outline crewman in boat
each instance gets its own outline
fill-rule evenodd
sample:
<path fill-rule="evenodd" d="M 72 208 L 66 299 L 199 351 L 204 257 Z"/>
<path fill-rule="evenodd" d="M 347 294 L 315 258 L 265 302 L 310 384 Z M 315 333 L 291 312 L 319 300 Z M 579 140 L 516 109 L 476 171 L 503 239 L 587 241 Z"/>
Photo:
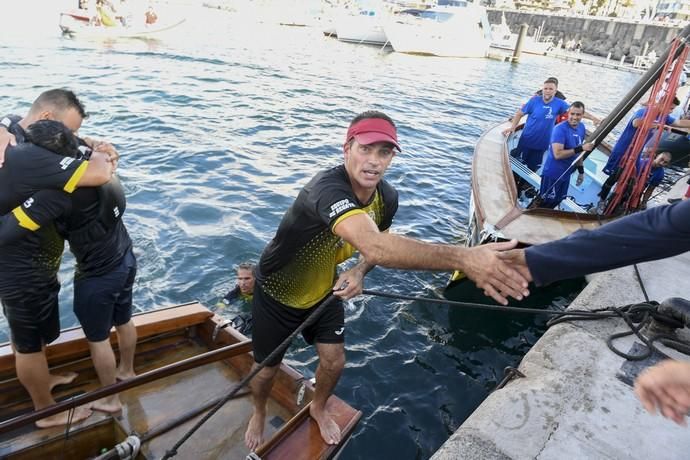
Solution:
<path fill-rule="evenodd" d="M 94 367 L 102 385 L 106 386 L 135 376 L 133 365 L 137 336 L 136 329 L 132 320 L 132 290 L 137 268 L 131 240 L 122 220 L 126 205 L 125 194 L 116 175 L 108 183 L 97 188 L 83 188 L 69 195 L 60 191 L 50 190 L 39 191 L 17 209 L 31 225 L 27 229 L 11 215 L 4 221 L 2 234 L 14 230 L 13 237 L 17 239 L 54 222 L 61 237 L 68 240 L 76 261 L 73 309 L 88 341 Z M 40 120 L 27 127 L 25 134 L 27 141 L 60 155 L 76 158 L 83 157 L 78 140 L 61 122 L 49 120 Z M 95 401 L 92 408 L 115 414 L 123 408 L 117 394 Z M 118 367 L 110 341 L 110 331 L 115 326 L 120 354 L 120 362 Z"/>
<path fill-rule="evenodd" d="M 527 121 L 520 137 L 517 147 L 510 152 L 511 156 L 516 157 L 531 170 L 536 172 L 541 165 L 545 152 L 549 147 L 550 137 L 558 116 L 567 112 L 569 105 L 565 100 L 556 97 L 558 90 L 558 80 L 554 77 L 549 77 L 544 81 L 540 95 L 534 95 L 522 106 L 518 109 L 511 121 L 511 126 L 502 133 L 507 136 L 514 132 L 524 115 L 528 115 Z M 598 118 L 585 112 L 583 117 L 595 123 L 600 123 Z"/>
<path fill-rule="evenodd" d="M 621 135 L 611 151 L 607 162 L 602 171 L 609 176 L 603 185 L 599 195 L 600 201 L 597 207 L 598 212 L 603 212 L 606 205 L 606 201 L 611 190 L 616 183 L 621 173 L 620 162 L 631 144 L 638 129 L 642 124 L 648 108 L 646 106 L 637 110 L 627 124 Z M 690 120 L 679 120 L 668 114 L 664 119 L 664 124 L 655 123 L 656 128 L 663 127 L 663 125 L 685 128 L 690 128 Z M 672 110 L 680 104 L 679 98 L 674 97 Z M 651 130 L 647 140 L 652 139 L 653 133 Z"/>
<path fill-rule="evenodd" d="M 524 115 L 529 115 L 519 140 L 517 147 L 510 152 L 511 156 L 516 157 L 531 170 L 536 172 L 540 167 L 544 153 L 549 146 L 550 135 L 555 123 L 556 117 L 567 112 L 569 105 L 563 100 L 555 97 L 558 87 L 558 81 L 554 78 L 549 78 L 544 81 L 541 95 L 534 95 L 518 109 L 512 119 L 511 127 L 505 130 L 503 134 L 507 136 L 514 132 Z"/>
<path fill-rule="evenodd" d="M 236 269 L 236 284 L 221 300 L 217 305 L 217 308 L 221 309 L 237 301 L 248 304 L 252 303 L 255 282 L 254 271 L 255 265 L 250 262 L 241 262 Z"/>
<path fill-rule="evenodd" d="M 516 241 L 467 248 L 459 245 L 430 244 L 388 232 L 398 207 L 398 193 L 383 177 L 400 147 L 395 124 L 389 116 L 377 111 L 367 111 L 355 117 L 350 124 L 343 145 L 344 164 L 320 172 L 307 183 L 284 216 L 274 237 L 265 249 L 255 270 L 256 282 L 252 308 L 254 359 L 263 366 L 251 383 L 254 410 L 245 434 L 245 444 L 253 451 L 262 443 L 266 411 L 266 400 L 283 355 L 269 362 L 263 362 L 320 304 L 335 295 L 336 299 L 313 324 L 306 328 L 303 335 L 308 343 L 315 344 L 319 359 L 314 397 L 310 405 L 310 414 L 317 423 L 323 440 L 329 444 L 337 444 L 341 438 L 340 428 L 326 409 L 326 403 L 337 383 L 345 363 L 344 345 L 345 321 L 342 300 L 361 294 L 364 275 L 376 265 L 395 268 L 441 270 L 460 269 L 489 295 L 504 305 L 508 295 L 518 298 L 528 295 L 527 285 L 521 277 L 497 263 L 499 251 L 514 247 Z M 337 265 L 352 257 L 355 251 L 360 251 L 359 263 L 337 275 Z"/>
<path fill-rule="evenodd" d="M 30 237 L 13 244 L 0 246 L 0 299 L 10 328 L 12 344 L 15 350 L 15 365 L 18 378 L 28 392 L 37 410 L 56 404 L 50 392 L 55 385 L 67 383 L 76 378 L 75 374 L 54 375 L 49 372 L 43 347 L 58 337 L 60 331 L 58 305 L 59 283 L 57 273 L 63 249 L 63 242 L 52 225 L 33 232 Z M 26 127 L 39 120 L 46 119 L 60 120 L 72 131 L 77 131 L 86 115 L 82 104 L 71 91 L 57 89 L 44 92 L 36 99 L 25 117 L 8 116 L 0 120 L 0 214 L 6 214 L 40 189 L 56 189 L 72 193 L 76 187 L 97 186 L 110 180 L 114 164 L 104 160 L 102 154 L 97 154 L 89 161 L 60 157 L 30 144 L 23 144 Z M 78 421 L 90 416 L 90 409 L 79 407 L 70 419 L 66 412 L 36 421 L 37 426 L 44 427 L 66 424 L 68 420 Z M 31 223 L 20 209 L 16 209 L 13 216 L 26 227 L 32 227 Z M 117 152 L 113 149 L 109 152 L 116 158 Z M 5 148 L 9 144 L 20 144 L 15 147 Z M 33 202 L 28 200 L 25 207 Z"/>
<path fill-rule="evenodd" d="M 657 186 L 661 184 L 665 176 L 665 167 L 671 164 L 672 156 L 670 152 L 661 152 L 654 157 L 647 182 L 640 203 L 640 209 L 646 209 L 648 202 Z M 640 175 L 646 165 L 650 160 L 648 157 L 641 156 L 638 160 L 636 165 L 637 173 Z"/>
<path fill-rule="evenodd" d="M 576 157 L 583 151 L 591 151 L 594 147 L 592 143 L 585 143 L 586 130 L 582 121 L 585 111 L 584 103 L 575 100 L 568 110 L 568 119 L 555 126 L 551 135 L 549 148 L 541 175 L 541 181 L 539 193 L 541 200 L 540 207 L 555 209 L 567 195 L 571 175 L 574 171 L 572 164 Z"/>

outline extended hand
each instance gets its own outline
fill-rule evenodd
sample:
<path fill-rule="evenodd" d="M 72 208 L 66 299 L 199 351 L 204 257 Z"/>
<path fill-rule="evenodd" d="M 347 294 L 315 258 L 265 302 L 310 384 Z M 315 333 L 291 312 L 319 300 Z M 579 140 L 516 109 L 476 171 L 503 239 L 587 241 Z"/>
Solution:
<path fill-rule="evenodd" d="M 513 133 L 515 130 L 515 129 L 511 127 L 506 129 L 501 133 L 506 137 Z"/>
<path fill-rule="evenodd" d="M 463 271 L 488 296 L 504 305 L 508 303 L 507 299 L 508 295 L 519 300 L 529 295 L 528 282 L 532 279 L 504 262 L 501 258 L 502 251 L 513 249 L 517 244 L 516 239 L 509 242 L 487 244 L 467 249 L 463 266 Z"/>
<path fill-rule="evenodd" d="M 653 415 L 658 410 L 663 416 L 672 420 L 679 425 L 686 425 L 685 417 L 690 409 L 690 363 L 672 360 L 666 360 L 644 371 L 635 381 L 635 392 L 646 410 Z"/>
<path fill-rule="evenodd" d="M 591 152 L 594 148 L 594 144 L 590 142 L 583 144 L 583 150 L 586 151 Z"/>

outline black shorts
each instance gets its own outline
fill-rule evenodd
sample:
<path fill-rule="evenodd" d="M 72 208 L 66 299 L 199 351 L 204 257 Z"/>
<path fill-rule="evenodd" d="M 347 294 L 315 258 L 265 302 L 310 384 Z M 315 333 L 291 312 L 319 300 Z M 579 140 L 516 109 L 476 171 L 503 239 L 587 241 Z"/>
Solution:
<path fill-rule="evenodd" d="M 16 292 L 3 294 L 2 299 L 3 312 L 9 324 L 12 342 L 17 351 L 24 354 L 40 352 L 43 346 L 55 340 L 60 335 L 60 322 L 58 300 L 60 285 L 56 277 L 48 283 L 40 287 L 26 288 L 27 287 L 17 288 Z"/>
<path fill-rule="evenodd" d="M 257 282 L 254 288 L 252 310 L 253 330 L 252 334 L 254 359 L 257 363 L 261 363 L 292 333 L 298 328 L 325 299 L 308 309 L 299 309 L 287 306 L 277 301 L 264 292 Z M 344 308 L 341 299 L 337 298 L 323 310 L 315 322 L 303 330 L 302 334 L 307 343 L 344 343 Z M 275 366 L 281 362 L 286 350 L 284 350 L 265 364 L 269 366 Z"/>
<path fill-rule="evenodd" d="M 135 257 L 130 249 L 124 256 L 119 265 L 111 271 L 102 275 L 82 278 L 74 281 L 74 312 L 81 325 L 88 340 L 92 342 L 99 342 L 109 338 L 111 327 L 125 324 L 130 321 L 132 312 L 132 290 L 137 268 Z"/>

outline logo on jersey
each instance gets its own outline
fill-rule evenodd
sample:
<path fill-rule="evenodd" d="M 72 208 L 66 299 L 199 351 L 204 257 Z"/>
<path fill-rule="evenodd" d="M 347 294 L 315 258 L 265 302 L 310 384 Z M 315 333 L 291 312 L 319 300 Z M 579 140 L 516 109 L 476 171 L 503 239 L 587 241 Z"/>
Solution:
<path fill-rule="evenodd" d="M 65 157 L 60 161 L 60 165 L 62 170 L 66 170 L 73 161 L 74 163 L 74 158 L 66 157 Z"/>
<path fill-rule="evenodd" d="M 33 205 L 34 201 L 34 199 L 33 197 L 29 197 L 23 204 L 24 208 L 29 208 Z"/>
<path fill-rule="evenodd" d="M 118 207 L 117 206 L 113 208 L 113 213 L 115 218 L 118 218 L 120 215 L 120 211 Z"/>
<path fill-rule="evenodd" d="M 546 105 L 542 107 L 549 112 L 547 112 L 544 117 L 546 119 L 550 119 L 554 118 L 552 112 L 552 107 Z"/>
<path fill-rule="evenodd" d="M 344 327 L 342 327 L 338 330 L 334 331 L 336 335 L 340 336 L 341 335 L 342 335 L 344 331 Z"/>
<path fill-rule="evenodd" d="M 330 208 L 329 219 L 349 209 L 356 207 L 356 205 L 348 199 L 343 199 L 331 205 Z"/>

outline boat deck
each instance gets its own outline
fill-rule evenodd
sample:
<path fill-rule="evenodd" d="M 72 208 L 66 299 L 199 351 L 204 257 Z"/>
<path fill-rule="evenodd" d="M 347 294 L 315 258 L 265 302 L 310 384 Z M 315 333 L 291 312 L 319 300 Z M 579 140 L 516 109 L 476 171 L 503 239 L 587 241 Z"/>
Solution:
<path fill-rule="evenodd" d="M 254 359 L 245 352 L 231 358 L 204 365 L 126 390 L 119 394 L 124 407 L 116 416 L 95 412 L 87 419 L 72 426 L 66 439 L 64 426 L 39 430 L 32 424 L 0 435 L 0 458 L 36 458 L 36 446 L 40 445 L 41 458 L 78 458 L 93 457 L 112 447 L 132 432 L 144 437 L 173 420 L 227 394 L 249 370 Z M 305 403 L 311 399 L 314 389 L 295 372 L 280 373 L 268 404 L 266 440 L 280 430 L 286 432 L 279 436 L 284 442 L 273 441 L 261 447 L 261 458 L 329 458 L 335 449 L 322 443 L 317 426 L 308 416 L 308 406 L 297 404 L 296 395 L 300 386 L 305 385 Z M 180 328 L 172 324 L 162 329 L 158 323 L 138 322 L 137 327 L 141 339 L 137 346 L 135 370 L 138 375 L 207 352 L 213 324 L 208 321 L 212 314 L 191 304 L 185 310 L 188 327 Z M 244 432 L 252 412 L 251 398 L 244 388 L 198 430 L 179 450 L 177 458 L 243 458 L 249 453 L 244 444 Z M 87 350 L 81 349 L 78 357 L 72 356 L 64 362 L 51 366 L 52 373 L 75 372 L 79 375 L 73 383 L 56 387 L 53 393 L 58 401 L 93 391 L 100 387 Z M 0 421 L 31 411 L 32 405 L 27 393 L 15 377 L 2 374 L 0 384 Z M 144 443 L 139 458 L 160 458 L 207 412 L 205 411 Z M 332 396 L 329 405 L 347 438 L 361 414 L 337 398 Z M 52 358 L 59 361 L 60 347 L 71 343 L 70 349 L 81 348 L 80 330 L 61 335 Z M 218 348 L 237 340 L 224 329 L 217 339 Z M 0 349 L 0 367 L 9 360 L 7 350 Z M 301 410 L 302 416 L 294 417 Z"/>
<path fill-rule="evenodd" d="M 604 222 L 599 217 L 583 213 L 538 209 L 525 210 L 517 204 L 517 191 L 503 133 L 511 125 L 508 121 L 495 126 L 484 133 L 477 144 L 474 155 L 472 173 L 472 188 L 476 214 L 480 228 L 491 228 L 499 232 L 505 239 L 515 239 L 525 244 L 539 244 L 564 237 L 579 229 L 591 229 L 599 226 Z"/>

